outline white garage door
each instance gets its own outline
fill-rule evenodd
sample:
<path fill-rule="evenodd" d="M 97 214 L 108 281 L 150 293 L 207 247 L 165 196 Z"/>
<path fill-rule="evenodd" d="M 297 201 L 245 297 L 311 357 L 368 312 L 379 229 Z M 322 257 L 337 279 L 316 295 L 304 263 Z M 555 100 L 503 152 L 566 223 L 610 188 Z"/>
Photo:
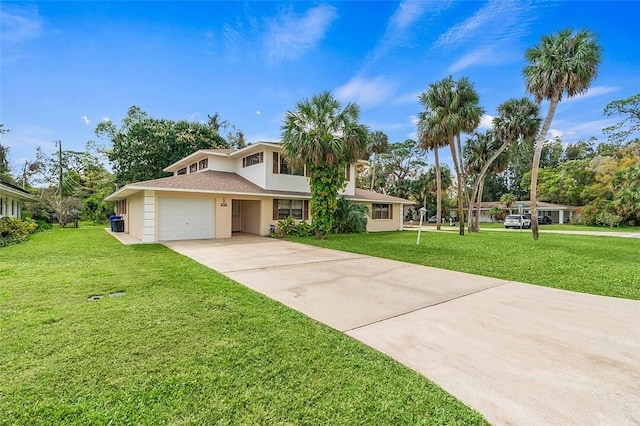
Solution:
<path fill-rule="evenodd" d="M 214 238 L 215 232 L 215 199 L 198 199 L 182 198 L 160 197 L 158 204 L 158 240 L 163 241 L 189 239 L 199 239 Z"/>

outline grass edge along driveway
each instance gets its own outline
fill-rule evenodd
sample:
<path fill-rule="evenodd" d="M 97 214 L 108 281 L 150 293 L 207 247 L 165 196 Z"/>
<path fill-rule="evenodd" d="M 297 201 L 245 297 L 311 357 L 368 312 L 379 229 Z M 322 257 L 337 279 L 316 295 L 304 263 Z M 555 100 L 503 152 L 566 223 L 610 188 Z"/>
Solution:
<path fill-rule="evenodd" d="M 425 378 L 376 351 L 332 329 L 314 321 L 160 245 L 121 245 L 99 227 L 57 229 L 32 236 L 29 242 L 0 250 L 0 424 L 250 424 L 254 425 L 303 424 L 485 424 L 480 414 L 470 409 Z M 103 295 L 103 299 L 87 301 L 93 295 Z"/>
<path fill-rule="evenodd" d="M 472 233 L 461 236 L 453 232 L 421 232 L 420 245 L 416 245 L 417 232 L 413 231 L 362 234 L 330 235 L 321 240 L 313 238 L 290 238 L 294 241 L 317 246 L 433 267 L 508 280 L 598 295 L 640 300 L 640 264 L 638 254 L 640 250 L 640 240 L 635 238 L 555 234 L 541 234 L 539 242 L 533 241 L 530 232 L 525 231 Z"/>

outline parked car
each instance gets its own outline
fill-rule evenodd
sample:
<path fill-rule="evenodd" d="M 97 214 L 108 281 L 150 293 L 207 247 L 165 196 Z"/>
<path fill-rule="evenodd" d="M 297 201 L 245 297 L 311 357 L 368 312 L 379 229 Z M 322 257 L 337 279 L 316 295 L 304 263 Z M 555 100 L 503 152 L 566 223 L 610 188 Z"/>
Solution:
<path fill-rule="evenodd" d="M 542 215 L 537 217 L 538 221 L 538 224 L 551 224 L 553 223 L 551 218 L 550 217 L 545 215 Z"/>
<path fill-rule="evenodd" d="M 518 215 L 508 215 L 504 222 L 504 226 L 506 229 L 513 228 L 525 228 L 527 229 L 531 227 L 531 219 L 524 215 L 516 214 Z"/>
<path fill-rule="evenodd" d="M 428 218 L 428 223 L 433 223 L 433 224 L 437 223 L 437 216 L 435 215 Z M 444 223 L 445 223 L 446 220 L 444 216 L 441 217 L 441 222 Z"/>

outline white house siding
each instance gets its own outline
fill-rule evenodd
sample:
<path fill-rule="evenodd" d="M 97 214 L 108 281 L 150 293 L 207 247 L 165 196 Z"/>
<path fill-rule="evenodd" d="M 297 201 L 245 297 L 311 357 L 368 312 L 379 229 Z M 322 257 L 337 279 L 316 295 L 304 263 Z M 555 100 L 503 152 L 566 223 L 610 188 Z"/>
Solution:
<path fill-rule="evenodd" d="M 156 205 L 155 190 L 143 190 L 143 219 L 142 242 L 153 242 L 157 241 L 156 226 Z"/>

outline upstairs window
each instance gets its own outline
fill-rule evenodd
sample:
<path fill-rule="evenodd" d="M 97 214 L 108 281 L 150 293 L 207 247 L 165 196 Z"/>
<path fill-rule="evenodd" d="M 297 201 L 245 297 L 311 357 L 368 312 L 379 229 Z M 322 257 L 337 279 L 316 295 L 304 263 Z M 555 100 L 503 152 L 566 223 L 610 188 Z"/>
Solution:
<path fill-rule="evenodd" d="M 243 168 L 251 166 L 256 164 L 263 163 L 264 159 L 263 156 L 263 152 L 260 152 L 243 158 L 242 162 Z"/>
<path fill-rule="evenodd" d="M 372 204 L 372 219 L 393 219 L 393 208 L 391 204 Z"/>
<path fill-rule="evenodd" d="M 192 173 L 197 172 L 197 165 L 198 167 L 197 163 L 192 163 L 189 167 L 189 173 Z"/>
<path fill-rule="evenodd" d="M 305 176 L 305 170 L 304 166 L 294 168 L 289 165 L 286 161 L 284 157 L 280 153 L 274 152 L 273 155 L 273 174 L 284 174 L 301 176 Z"/>
<path fill-rule="evenodd" d="M 187 173 L 187 171 L 186 167 L 184 168 L 182 168 L 177 171 L 177 175 L 183 175 Z"/>
<path fill-rule="evenodd" d="M 205 158 L 199 161 L 199 170 L 203 170 L 208 168 L 208 158 Z"/>

